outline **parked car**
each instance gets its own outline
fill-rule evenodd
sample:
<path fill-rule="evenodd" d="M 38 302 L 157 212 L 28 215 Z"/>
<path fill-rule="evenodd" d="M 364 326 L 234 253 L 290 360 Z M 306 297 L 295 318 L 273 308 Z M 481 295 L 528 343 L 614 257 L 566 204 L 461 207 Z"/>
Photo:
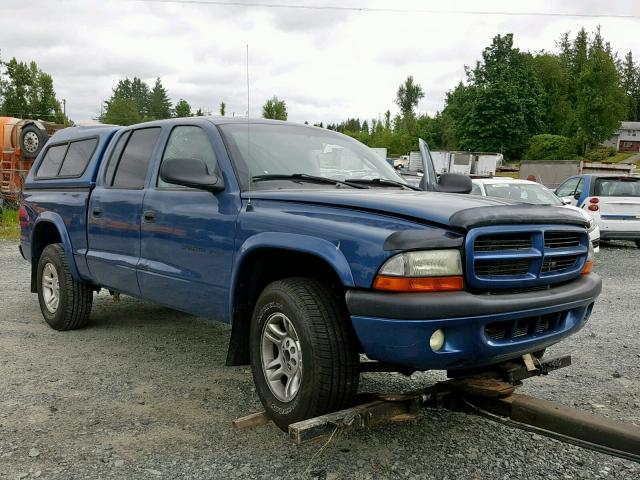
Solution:
<path fill-rule="evenodd" d="M 588 212 L 593 216 L 595 223 L 600 227 L 600 235 L 602 240 L 629 240 L 635 242 L 640 249 L 640 178 L 629 176 L 615 176 L 603 174 L 585 174 L 574 176 L 569 178 L 557 188 L 555 193 L 566 202 Z"/>
<path fill-rule="evenodd" d="M 541 351 L 579 330 L 586 323 L 601 289 L 601 279 L 591 272 L 592 254 L 584 217 L 566 209 L 551 209 L 447 192 L 470 192 L 470 179 L 449 173 L 437 179 L 428 165 L 423 182 L 428 193 L 409 186 L 386 161 L 352 138 L 328 130 L 285 122 L 197 117 L 152 122 L 126 127 L 68 128 L 53 135 L 27 178 L 20 212 L 22 255 L 31 262 L 31 291 L 37 294 L 44 320 L 55 330 L 69 330 L 87 325 L 94 292 L 103 288 L 232 324 L 227 360 L 228 365 L 251 364 L 257 392 L 269 416 L 280 426 L 351 405 L 358 389 L 361 352 L 384 367 L 406 370 L 432 369 L 466 371 Z"/>
<path fill-rule="evenodd" d="M 590 213 L 569 204 L 558 197 L 555 193 L 539 183 L 531 181 L 502 177 L 472 179 L 473 186 L 472 193 L 478 195 L 507 199 L 513 201 L 537 205 L 541 205 L 556 206 L 562 208 L 572 209 L 583 215 L 588 224 L 588 229 L 589 237 L 595 252 L 599 252 L 600 235 L 600 231 L 599 227 L 590 214 Z"/>

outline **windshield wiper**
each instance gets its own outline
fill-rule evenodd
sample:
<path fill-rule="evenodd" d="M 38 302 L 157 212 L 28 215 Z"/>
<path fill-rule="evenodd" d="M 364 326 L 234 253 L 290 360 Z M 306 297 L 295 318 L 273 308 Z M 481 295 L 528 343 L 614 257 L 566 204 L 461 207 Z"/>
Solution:
<path fill-rule="evenodd" d="M 318 183 L 337 185 L 344 185 L 352 188 L 365 189 L 369 187 L 362 185 L 353 184 L 349 182 L 325 177 L 310 175 L 302 173 L 295 173 L 291 174 L 265 174 L 252 176 L 252 181 L 284 180 L 304 181 Z"/>
<path fill-rule="evenodd" d="M 407 184 L 393 180 L 380 178 L 374 178 L 370 179 L 362 178 L 356 179 L 348 179 L 347 183 L 351 184 L 355 183 L 360 184 L 366 184 L 384 186 L 395 186 L 404 187 L 413 190 L 417 191 L 421 191 L 421 189 L 417 187 Z"/>

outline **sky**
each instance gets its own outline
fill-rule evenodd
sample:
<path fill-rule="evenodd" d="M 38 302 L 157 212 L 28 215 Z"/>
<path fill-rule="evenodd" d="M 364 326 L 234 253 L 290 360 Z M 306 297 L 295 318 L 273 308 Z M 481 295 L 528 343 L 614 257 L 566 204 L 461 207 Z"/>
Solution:
<path fill-rule="evenodd" d="M 515 45 L 522 50 L 553 51 L 562 32 L 575 32 L 583 26 L 592 32 L 600 24 L 604 37 L 621 56 L 631 49 L 640 60 L 640 2 L 636 0 L 590 0 L 569 2 L 556 0 L 505 1 L 349 0 L 245 0 L 237 2 L 254 6 L 201 4 L 210 0 L 194 0 L 190 3 L 148 0 L 3 0 L 0 30 L 0 54 L 3 59 L 33 60 L 53 77 L 58 99 L 66 99 L 68 116 L 77 123 L 97 117 L 119 78 L 138 76 L 151 85 L 159 75 L 174 103 L 184 97 L 195 110 L 199 108 L 217 114 L 219 102 L 225 101 L 228 115 L 247 115 L 247 44 L 249 52 L 249 114 L 260 117 L 264 101 L 274 95 L 286 101 L 290 121 L 328 124 L 353 117 L 368 119 L 382 117 L 385 111 L 398 112 L 394 101 L 397 87 L 411 74 L 427 94 L 418 106 L 418 112 L 433 114 L 444 106 L 445 93 L 465 78 L 465 65 L 474 65 L 495 34 L 514 33 Z M 323 8 L 270 8 L 256 4 L 309 5 Z M 575 17 L 522 15 L 528 13 L 591 15 Z M 362 8 L 364 10 L 331 10 L 331 6 Z M 637 18 L 611 18 L 596 15 L 633 15 Z M 501 14 L 479 14 L 479 10 Z M 396 11 L 375 11 L 389 7 Z"/>

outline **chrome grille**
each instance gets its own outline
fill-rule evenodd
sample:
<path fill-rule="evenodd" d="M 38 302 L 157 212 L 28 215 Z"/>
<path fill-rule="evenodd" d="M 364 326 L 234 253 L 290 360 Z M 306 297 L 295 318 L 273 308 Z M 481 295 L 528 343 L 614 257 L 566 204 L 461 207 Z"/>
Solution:
<path fill-rule="evenodd" d="M 580 234 L 573 232 L 545 232 L 544 239 L 544 244 L 545 248 L 560 248 L 575 247 L 579 246 L 580 242 Z"/>

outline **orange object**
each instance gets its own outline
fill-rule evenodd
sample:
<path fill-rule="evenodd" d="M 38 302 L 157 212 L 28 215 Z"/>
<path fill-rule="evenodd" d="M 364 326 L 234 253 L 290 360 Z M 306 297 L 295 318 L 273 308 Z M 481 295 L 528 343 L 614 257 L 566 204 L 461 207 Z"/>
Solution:
<path fill-rule="evenodd" d="M 587 260 L 581 272 L 581 274 L 585 275 L 591 273 L 593 267 L 593 263 L 591 260 Z"/>
<path fill-rule="evenodd" d="M 399 277 L 379 275 L 375 278 L 373 288 L 377 290 L 400 292 L 426 292 L 449 291 L 457 291 L 462 290 L 464 285 L 462 276 L 432 277 Z"/>
<path fill-rule="evenodd" d="M 19 135 L 21 125 L 24 121 L 20 119 L 11 117 L 0 117 L 0 146 L 1 150 L 0 163 L 0 195 L 9 200 L 18 200 L 21 193 L 22 186 L 27 174 L 33 163 L 32 159 L 24 159 L 21 153 L 19 145 Z"/>

